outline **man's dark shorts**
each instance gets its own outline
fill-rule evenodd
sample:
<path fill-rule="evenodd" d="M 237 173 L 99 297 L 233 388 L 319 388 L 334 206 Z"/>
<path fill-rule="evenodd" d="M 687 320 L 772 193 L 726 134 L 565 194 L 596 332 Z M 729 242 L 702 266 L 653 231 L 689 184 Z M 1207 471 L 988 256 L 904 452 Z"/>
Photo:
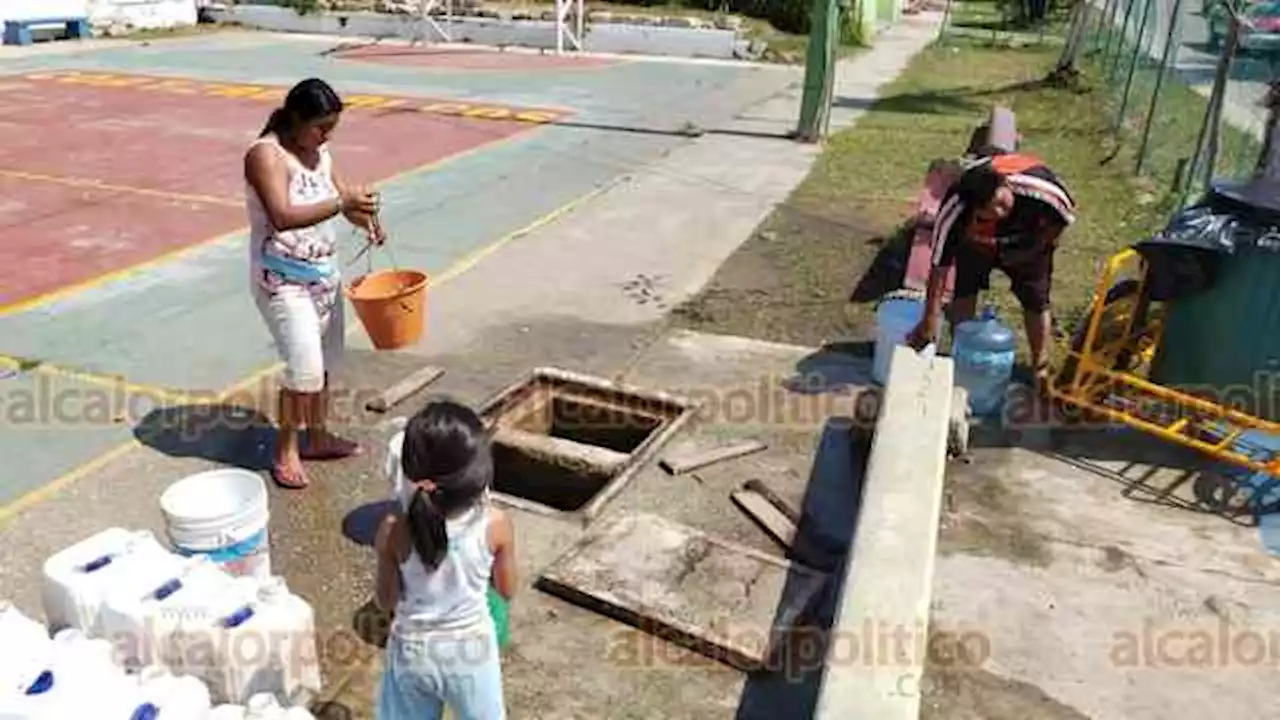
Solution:
<path fill-rule="evenodd" d="M 954 297 L 959 298 L 973 297 L 990 287 L 990 276 L 993 270 L 1000 269 L 1010 280 L 1012 290 L 1026 312 L 1039 312 L 1049 309 L 1054 247 L 1045 247 L 1031 251 L 1020 250 L 1016 253 L 1002 253 L 988 252 L 967 243 L 956 250 Z"/>

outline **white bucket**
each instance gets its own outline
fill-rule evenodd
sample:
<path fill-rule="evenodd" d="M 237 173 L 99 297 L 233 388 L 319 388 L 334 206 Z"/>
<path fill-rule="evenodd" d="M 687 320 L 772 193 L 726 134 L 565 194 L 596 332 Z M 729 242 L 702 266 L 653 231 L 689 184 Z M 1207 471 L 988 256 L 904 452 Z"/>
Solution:
<path fill-rule="evenodd" d="M 159 499 L 166 520 L 168 536 L 176 552 L 185 556 L 206 555 L 231 575 L 266 580 L 271 576 L 268 527 L 269 523 L 268 493 L 265 484 L 257 474 L 237 469 L 220 469 L 189 476 L 172 484 Z"/>
<path fill-rule="evenodd" d="M 872 373 L 874 381 L 881 385 L 886 383 L 893 351 L 896 345 L 905 344 L 907 337 L 923 317 L 924 303 L 916 299 L 904 298 L 887 299 L 879 305 L 876 312 L 877 326 Z"/>

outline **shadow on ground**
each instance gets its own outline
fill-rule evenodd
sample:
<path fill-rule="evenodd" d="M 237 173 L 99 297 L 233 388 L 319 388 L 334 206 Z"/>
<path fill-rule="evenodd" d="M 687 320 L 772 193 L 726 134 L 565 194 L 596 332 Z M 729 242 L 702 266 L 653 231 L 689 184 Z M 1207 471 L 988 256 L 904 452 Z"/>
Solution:
<path fill-rule="evenodd" d="M 795 367 L 795 375 L 785 381 L 782 386 L 788 391 L 807 395 L 851 392 L 867 386 L 871 383 L 870 365 L 873 343 L 869 341 L 829 342 L 798 361 Z"/>
<path fill-rule="evenodd" d="M 378 527 L 384 517 L 396 507 L 392 499 L 363 505 L 351 511 L 344 519 L 342 525 L 342 532 L 346 538 L 359 545 L 373 547 Z"/>
<path fill-rule="evenodd" d="M 914 220 L 902 224 L 895 232 L 887 237 L 874 238 L 867 242 L 880 247 L 870 265 L 858 280 L 850 294 L 849 299 L 851 303 L 871 303 L 877 301 L 886 294 L 901 289 L 905 280 L 912 242 L 916 231 L 917 224 Z"/>
<path fill-rule="evenodd" d="M 209 404 L 157 409 L 147 414 L 134 429 L 134 438 L 141 443 L 170 457 L 197 458 L 258 472 L 271 469 L 274 444 L 274 431 L 271 421 L 257 410 L 237 405 Z"/>
<path fill-rule="evenodd" d="M 851 109 L 869 109 L 874 107 L 877 112 L 916 115 L 960 115 L 985 113 L 989 108 L 982 99 L 1014 92 L 1028 92 L 1038 90 L 1044 85 L 1042 80 L 1033 80 L 985 89 L 967 87 L 898 94 L 877 99 L 836 97 L 832 102 L 835 107 Z"/>
<path fill-rule="evenodd" d="M 1236 525 L 1255 526 L 1263 516 L 1280 511 L 1280 498 L 1275 497 L 1279 481 L 1261 476 L 1173 442 L 1111 422 L 1090 420 L 1041 408 L 1034 411 L 1012 410 L 1015 400 L 1006 405 L 1004 418 L 986 419 L 970 428 L 970 448 L 975 449 L 1019 448 L 1041 454 L 1116 483 L 1123 499 L 1186 511 L 1216 515 Z M 1015 387 L 1010 396 L 1012 400 L 1027 389 Z"/>
<path fill-rule="evenodd" d="M 852 418 L 832 417 L 822 431 L 800 514 L 795 541 L 789 560 L 828 574 L 823 590 L 809 608 L 796 608 L 791 599 L 803 590 L 804 580 L 795 572 L 789 576 L 774 623 L 791 623 L 795 630 L 786 637 L 775 638 L 770 653 L 769 670 L 749 675 L 740 702 L 736 720 L 811 716 L 816 706 L 827 656 L 828 637 L 836 615 L 844 577 L 844 566 L 856 526 L 863 473 L 869 452 L 869 443 L 853 440 L 850 431 Z M 797 621 L 789 620 L 802 612 Z"/>

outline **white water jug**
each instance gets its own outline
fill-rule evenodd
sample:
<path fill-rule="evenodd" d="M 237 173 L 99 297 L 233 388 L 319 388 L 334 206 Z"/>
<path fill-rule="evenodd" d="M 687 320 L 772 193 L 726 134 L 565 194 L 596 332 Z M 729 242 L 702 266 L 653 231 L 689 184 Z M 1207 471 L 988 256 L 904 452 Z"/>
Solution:
<path fill-rule="evenodd" d="M 133 532 L 118 528 L 110 528 L 83 540 L 49 557 L 44 564 L 43 604 L 49 626 L 55 631 L 67 627 L 79 628 L 91 637 L 101 635 L 100 611 L 103 600 L 110 589 L 145 581 L 141 576 L 177 566 L 180 558 L 169 551 L 148 531 Z"/>
<path fill-rule="evenodd" d="M 161 665 L 175 672 L 183 672 L 183 648 L 178 633 L 186 626 L 204 626 L 213 615 L 209 603 L 223 595 L 232 581 L 232 577 L 205 556 L 181 559 L 178 572 L 152 573 L 149 583 L 139 589 L 134 583 L 109 593 L 103 605 L 101 621 L 107 635 L 117 649 L 121 662 L 130 667 Z"/>
<path fill-rule="evenodd" d="M 0 601 L 0 699 L 20 695 L 46 668 L 52 657 L 52 641 L 45 626 L 25 615 L 8 601 Z"/>
<path fill-rule="evenodd" d="M 208 717 L 208 720 L 246 720 L 246 710 L 244 706 L 228 704 L 222 704 L 213 708 Z"/>
<path fill-rule="evenodd" d="M 189 675 L 174 675 L 162 666 L 149 666 L 140 671 L 137 677 L 138 685 L 141 691 L 143 702 L 153 705 L 160 711 L 160 718 L 166 718 L 204 720 L 212 709 L 210 694 L 206 685 L 198 679 Z"/>
<path fill-rule="evenodd" d="M 124 671 L 112 661 L 110 648 L 101 641 L 93 641 L 72 629 L 59 634 L 51 645 L 51 651 L 45 656 L 47 660 L 31 680 L 15 692 L 9 692 L 0 698 L 0 720 L 51 720 L 76 717 L 105 717 L 100 700 L 110 701 L 128 681 Z"/>
<path fill-rule="evenodd" d="M 290 591 L 282 578 L 274 576 L 260 583 L 243 577 L 236 582 L 242 586 L 226 595 L 219 606 L 218 618 L 212 625 L 217 663 L 205 677 L 218 701 L 244 704 L 255 695 L 267 693 L 289 698 L 320 693 L 321 683 L 313 611 L 307 602 Z"/>

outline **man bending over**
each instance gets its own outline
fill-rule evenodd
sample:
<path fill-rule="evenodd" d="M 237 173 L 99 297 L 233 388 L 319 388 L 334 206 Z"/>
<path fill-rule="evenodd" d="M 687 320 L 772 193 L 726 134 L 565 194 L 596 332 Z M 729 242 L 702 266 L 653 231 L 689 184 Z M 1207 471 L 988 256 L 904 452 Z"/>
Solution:
<path fill-rule="evenodd" d="M 933 231 L 933 265 L 928 284 L 924 317 L 907 339 L 916 350 L 939 339 L 947 269 L 955 267 L 954 297 L 948 313 L 952 327 L 975 316 L 979 291 L 988 290 L 991 271 L 998 268 L 1011 280 L 1011 288 L 1022 306 L 1037 391 L 1047 390 L 1049 345 L 1052 337 L 1050 293 L 1054 254 L 1062 231 L 1075 220 L 1075 202 L 1057 176 L 1036 157 L 1016 153 L 984 158 L 965 170 L 942 200 Z"/>

